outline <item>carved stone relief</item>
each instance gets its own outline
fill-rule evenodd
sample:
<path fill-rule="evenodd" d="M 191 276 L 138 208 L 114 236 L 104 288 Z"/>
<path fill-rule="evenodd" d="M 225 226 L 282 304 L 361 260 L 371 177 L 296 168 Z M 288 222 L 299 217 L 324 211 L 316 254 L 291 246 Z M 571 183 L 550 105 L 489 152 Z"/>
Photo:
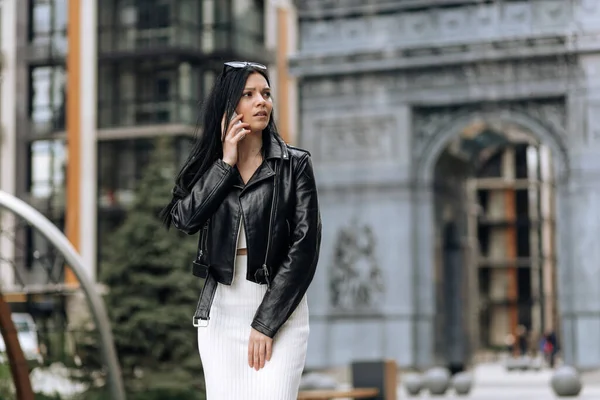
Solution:
<path fill-rule="evenodd" d="M 451 125 L 453 121 L 459 117 L 477 109 L 474 107 L 465 106 L 463 107 L 446 107 L 430 109 L 428 108 L 415 108 L 413 111 L 413 149 L 412 153 L 414 158 L 418 159 L 422 156 L 426 146 L 433 140 L 436 135 L 440 133 L 442 129 Z"/>
<path fill-rule="evenodd" d="M 376 240 L 372 227 L 366 224 L 361 224 L 354 220 L 340 229 L 335 242 L 334 254 L 330 271 L 330 297 L 332 306 L 336 309 L 342 311 L 352 311 L 370 309 L 378 306 L 383 296 L 384 285 L 382 271 L 376 256 Z"/>
<path fill-rule="evenodd" d="M 554 133 L 558 134 L 565 133 L 567 124 L 567 117 L 566 108 L 563 102 L 528 102 L 526 103 L 520 103 L 515 105 L 514 108 L 532 117 L 550 129 Z"/>
<path fill-rule="evenodd" d="M 310 51 L 327 49 L 338 50 L 360 47 L 374 37 L 379 38 L 378 42 L 385 46 L 392 43 L 396 46 L 432 45 L 437 46 L 441 43 L 450 43 L 454 42 L 469 43 L 497 40 L 513 39 L 517 36 L 533 36 L 541 31 L 552 32 L 562 35 L 568 30 L 572 17 L 571 2 L 561 0 L 523 1 L 514 2 L 494 2 L 490 4 L 471 4 L 458 8 L 434 8 L 423 11 L 399 11 L 395 14 L 376 15 L 370 18 L 356 18 L 312 19 L 301 22 L 302 49 Z M 305 10 L 317 15 L 319 8 L 325 12 L 334 8 L 340 10 L 351 8 L 349 0 L 335 4 L 324 2 L 306 4 Z M 579 6 L 575 2 L 575 9 L 591 9 L 595 0 L 588 0 Z M 364 5 L 363 1 L 358 1 L 353 7 Z"/>
<path fill-rule="evenodd" d="M 318 132 L 318 134 L 310 138 L 313 151 L 313 157 L 321 164 L 333 163 L 337 165 L 347 163 L 389 160 L 394 158 L 396 128 L 398 124 L 396 116 L 392 114 L 386 115 L 337 115 L 333 117 L 317 119 L 313 121 L 313 132 Z"/>
<path fill-rule="evenodd" d="M 454 87 L 470 85 L 509 84 L 526 83 L 554 80 L 575 82 L 577 78 L 573 60 L 567 57 L 556 56 L 534 62 L 522 60 L 518 61 L 481 62 L 473 64 L 416 70 L 398 71 L 386 73 L 358 75 L 351 80 L 331 77 L 326 79 L 306 79 L 302 85 L 302 96 L 307 99 L 320 98 L 327 96 L 341 97 L 339 96 L 370 94 L 374 88 L 383 87 L 387 92 L 410 91 L 432 89 L 450 90 Z"/>

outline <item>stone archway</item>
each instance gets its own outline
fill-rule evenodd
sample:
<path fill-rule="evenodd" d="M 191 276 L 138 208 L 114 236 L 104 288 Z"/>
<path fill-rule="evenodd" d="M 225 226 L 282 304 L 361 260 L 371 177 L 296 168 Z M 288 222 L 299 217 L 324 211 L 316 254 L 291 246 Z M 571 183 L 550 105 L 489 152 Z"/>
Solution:
<path fill-rule="evenodd" d="M 451 139 L 455 138 L 471 121 L 478 119 L 491 123 L 498 122 L 507 122 L 519 126 L 550 147 L 558 162 L 557 180 L 563 182 L 568 179 L 569 161 L 565 143 L 566 133 L 566 118 L 564 106 L 559 103 L 528 103 L 526 107 L 513 106 L 509 104 L 499 106 L 489 110 L 478 107 L 448 108 L 436 109 L 423 109 L 415 114 L 415 129 L 417 140 L 415 144 L 415 177 L 418 182 L 427 182 L 431 177 L 434 165 L 442 151 Z M 430 123 L 424 120 L 430 118 Z"/>
<path fill-rule="evenodd" d="M 427 366 L 432 364 L 435 351 L 433 342 L 435 335 L 434 327 L 436 292 L 433 284 L 434 278 L 434 245 L 431 239 L 434 235 L 433 176 L 435 165 L 443 150 L 455 138 L 471 123 L 478 120 L 490 124 L 511 124 L 518 127 L 551 149 L 554 160 L 556 183 L 556 228 L 559 236 L 556 240 L 560 245 L 558 257 L 559 293 L 571 282 L 569 269 L 562 267 L 570 259 L 568 243 L 571 243 L 568 186 L 571 168 L 566 145 L 566 111 L 563 101 L 551 102 L 505 103 L 494 104 L 492 108 L 485 105 L 475 105 L 452 107 L 421 107 L 413 109 L 413 180 L 414 184 L 413 201 L 414 212 L 413 225 L 413 248 L 415 249 L 414 284 L 417 289 L 414 300 L 416 318 L 413 332 L 416 342 L 414 358 L 418 366 Z M 559 296 L 558 301 L 559 310 L 568 309 L 564 303 L 567 299 Z M 565 357 L 567 361 L 573 359 L 568 348 L 575 348 L 565 343 Z M 573 340 L 570 336 L 564 342 Z M 559 318 L 563 319 L 562 311 Z"/>

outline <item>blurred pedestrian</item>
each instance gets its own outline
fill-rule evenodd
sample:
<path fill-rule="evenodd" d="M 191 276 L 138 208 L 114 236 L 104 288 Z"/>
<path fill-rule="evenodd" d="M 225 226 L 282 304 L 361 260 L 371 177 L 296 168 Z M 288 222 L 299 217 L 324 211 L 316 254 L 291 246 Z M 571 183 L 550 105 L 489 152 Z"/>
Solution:
<path fill-rule="evenodd" d="M 523 357 L 527 355 L 529 348 L 529 343 L 528 339 L 527 330 L 525 326 L 520 324 L 517 328 L 517 342 L 518 352 L 519 356 Z"/>
<path fill-rule="evenodd" d="M 194 274 L 205 280 L 194 318 L 194 326 L 198 326 L 198 346 L 204 370 L 208 400 L 295 400 L 304 366 L 309 332 L 306 292 L 315 272 L 321 240 L 321 224 L 315 180 L 310 155 L 307 151 L 287 145 L 278 134 L 273 118 L 273 102 L 266 66 L 249 62 L 229 62 L 224 65 L 206 102 L 201 133 L 177 177 L 172 201 L 161 213 L 167 226 L 171 225 L 188 234 L 200 233 L 197 258 L 194 263 Z"/>
<path fill-rule="evenodd" d="M 554 331 L 550 330 L 545 334 L 544 347 L 544 354 L 547 361 L 550 367 L 554 368 L 556 360 L 556 356 L 558 352 L 558 341 L 556 335 Z"/>
<path fill-rule="evenodd" d="M 513 334 L 510 333 L 505 336 L 505 340 L 504 342 L 506 347 L 506 351 L 510 354 L 513 355 L 515 352 L 515 338 Z"/>

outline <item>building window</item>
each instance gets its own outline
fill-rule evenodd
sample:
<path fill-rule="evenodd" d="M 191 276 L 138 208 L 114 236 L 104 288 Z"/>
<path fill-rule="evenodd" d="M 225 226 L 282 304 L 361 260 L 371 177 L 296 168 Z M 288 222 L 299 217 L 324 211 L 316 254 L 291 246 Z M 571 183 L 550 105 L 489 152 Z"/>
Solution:
<path fill-rule="evenodd" d="M 27 226 L 24 233 L 24 237 L 26 245 L 24 250 L 23 265 L 26 269 L 25 281 L 29 285 L 43 285 L 61 283 L 64 281 L 64 259 L 55 246 L 35 228 Z M 64 231 L 64 218 L 52 221 L 58 228 Z"/>
<path fill-rule="evenodd" d="M 52 219 L 59 218 L 64 214 L 65 201 L 67 150 L 64 140 L 38 140 L 31 143 L 30 148 L 29 185 L 30 200 L 35 207 Z"/>
<path fill-rule="evenodd" d="M 31 90 L 29 115 L 30 121 L 30 134 L 35 135 L 41 135 L 64 130 L 65 126 L 66 98 L 66 75 L 64 67 L 60 66 L 44 66 L 32 68 L 30 75 L 30 90 Z"/>
<path fill-rule="evenodd" d="M 99 106 L 98 123 L 101 128 L 150 125 L 172 123 L 191 125 L 196 125 L 198 104 L 202 96 L 201 87 L 201 69 L 188 63 L 178 63 L 174 59 L 161 64 L 154 61 L 143 63 L 124 62 L 110 65 L 101 65 L 99 71 Z"/>
<path fill-rule="evenodd" d="M 264 0 L 232 0 L 228 1 L 204 0 L 202 4 L 201 14 L 202 28 L 202 51 L 206 53 L 221 50 L 231 50 L 245 54 L 264 52 Z"/>
<path fill-rule="evenodd" d="M 64 230 L 65 223 L 67 147 L 64 140 L 35 140 L 29 144 L 27 180 L 28 202 L 57 226 L 60 230 Z M 23 265 L 28 271 L 25 279 L 28 284 L 42 284 L 61 282 L 64 276 L 64 263 L 55 261 L 60 259 L 54 246 L 34 228 L 27 226 L 24 233 L 24 238 L 25 251 L 23 261 Z"/>
<path fill-rule="evenodd" d="M 49 48 L 51 54 L 62 55 L 67 55 L 67 29 L 68 7 L 68 0 L 31 0 L 30 17 L 30 42 L 37 48 L 42 47 Z"/>
<path fill-rule="evenodd" d="M 265 10 L 263 0 L 233 0 L 233 6 L 231 22 L 233 36 L 232 41 L 232 50 L 241 51 L 249 53 L 257 52 L 264 48 L 264 28 L 265 24 L 264 17 Z"/>
<path fill-rule="evenodd" d="M 99 143 L 98 152 L 99 204 L 101 208 L 127 208 L 133 200 L 134 192 L 136 183 L 141 178 L 144 168 L 147 164 L 152 147 L 151 139 L 132 139 L 130 140 L 123 140 L 103 141 Z"/>
<path fill-rule="evenodd" d="M 171 26 L 171 19 L 172 9 L 174 6 L 174 2 L 167 0 L 146 0 L 142 1 L 137 1 L 137 9 L 136 28 L 142 30 L 164 28 Z"/>
<path fill-rule="evenodd" d="M 264 52 L 265 0 L 133 0 L 117 0 L 112 3 L 108 3 L 99 10 L 99 53 L 107 53 L 136 52 L 142 50 L 159 52 L 169 48 L 207 54 L 217 51 L 230 50 L 246 53 Z"/>
<path fill-rule="evenodd" d="M 201 38 L 200 7 L 197 0 L 121 0 L 108 3 L 99 10 L 99 53 L 114 52 L 130 52 L 140 50 L 163 50 L 167 47 L 187 48 L 194 50 L 199 50 L 201 46 Z"/>

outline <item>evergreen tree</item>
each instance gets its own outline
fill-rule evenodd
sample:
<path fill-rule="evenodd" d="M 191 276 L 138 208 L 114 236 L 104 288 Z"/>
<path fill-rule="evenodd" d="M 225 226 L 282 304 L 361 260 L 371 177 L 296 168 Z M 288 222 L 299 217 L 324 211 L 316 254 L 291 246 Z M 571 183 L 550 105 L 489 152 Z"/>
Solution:
<path fill-rule="evenodd" d="M 165 393 L 185 392 L 191 389 L 197 394 L 203 387 L 200 359 L 198 355 L 196 330 L 192 327 L 192 318 L 199 293 L 199 282 L 191 274 L 191 263 L 194 258 L 197 246 L 197 237 L 181 234 L 174 229 L 166 231 L 157 214 L 162 207 L 169 202 L 176 165 L 170 140 L 159 138 L 142 179 L 138 183 L 134 202 L 123 223 L 107 243 L 106 261 L 102 266 L 102 280 L 109 289 L 105 299 L 111 321 L 116 346 L 126 387 L 131 392 L 142 392 L 159 391 Z"/>

